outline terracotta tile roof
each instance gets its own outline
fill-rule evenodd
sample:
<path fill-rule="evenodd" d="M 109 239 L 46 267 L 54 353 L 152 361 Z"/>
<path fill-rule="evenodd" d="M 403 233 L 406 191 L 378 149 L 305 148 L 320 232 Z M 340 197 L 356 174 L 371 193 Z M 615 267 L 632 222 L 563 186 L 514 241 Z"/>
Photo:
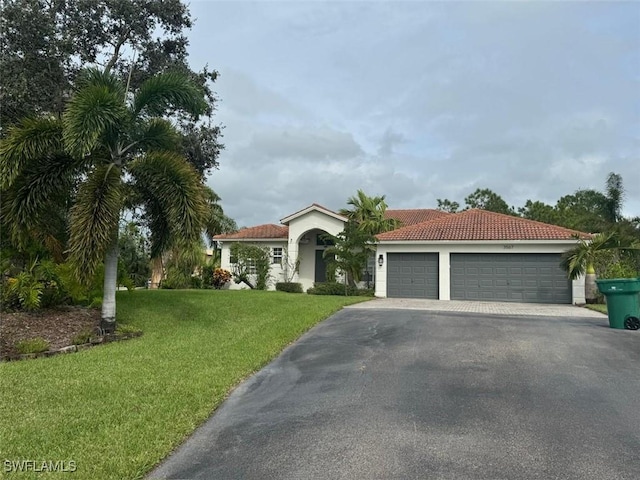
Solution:
<path fill-rule="evenodd" d="M 396 219 L 402 222 L 402 227 L 433 220 L 445 216 L 451 215 L 450 213 L 432 209 L 389 209 L 385 211 L 385 218 L 391 218 Z"/>
<path fill-rule="evenodd" d="M 578 235 L 582 238 L 590 238 L 589 234 L 526 219 L 477 209 L 472 209 L 458 213 L 442 216 L 433 220 L 400 228 L 377 236 L 380 241 L 457 241 L 480 240 L 572 240 L 574 235 Z"/>
<path fill-rule="evenodd" d="M 229 234 L 220 234 L 212 237 L 217 240 L 242 239 L 288 239 L 288 227 L 272 224 L 266 224 L 242 229 L 237 232 Z"/>

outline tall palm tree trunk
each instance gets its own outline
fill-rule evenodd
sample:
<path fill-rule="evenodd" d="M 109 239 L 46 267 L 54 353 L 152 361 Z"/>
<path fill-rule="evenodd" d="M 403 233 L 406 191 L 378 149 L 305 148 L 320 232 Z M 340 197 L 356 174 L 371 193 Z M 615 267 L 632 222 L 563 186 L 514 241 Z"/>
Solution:
<path fill-rule="evenodd" d="M 593 265 L 590 265 L 587 269 L 585 277 L 585 295 L 586 303 L 591 304 L 596 303 L 598 295 L 598 290 L 596 282 L 596 274 Z"/>
<path fill-rule="evenodd" d="M 105 258 L 105 263 L 102 312 L 100 327 L 104 333 L 114 333 L 116 325 L 116 291 L 117 281 L 118 259 L 118 245 L 117 236 L 107 251 Z"/>
<path fill-rule="evenodd" d="M 151 260 L 152 267 L 151 280 L 149 288 L 154 289 L 158 289 L 163 277 L 163 263 L 162 256 L 160 255 Z"/>

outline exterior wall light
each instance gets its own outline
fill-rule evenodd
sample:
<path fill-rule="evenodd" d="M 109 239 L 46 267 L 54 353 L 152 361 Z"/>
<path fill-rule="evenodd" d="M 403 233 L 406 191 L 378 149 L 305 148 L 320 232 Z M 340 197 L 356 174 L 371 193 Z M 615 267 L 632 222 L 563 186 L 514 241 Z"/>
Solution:
<path fill-rule="evenodd" d="M 382 267 L 384 263 L 384 258 L 382 254 L 381 253 L 378 257 L 378 258 L 377 262 L 380 267 Z"/>

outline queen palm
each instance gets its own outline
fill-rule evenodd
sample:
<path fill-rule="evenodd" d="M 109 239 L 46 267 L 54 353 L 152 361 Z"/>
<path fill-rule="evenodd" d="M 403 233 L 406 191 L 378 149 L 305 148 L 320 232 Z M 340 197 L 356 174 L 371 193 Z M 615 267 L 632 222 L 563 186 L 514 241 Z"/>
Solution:
<path fill-rule="evenodd" d="M 111 73 L 91 69 L 84 72 L 62 118 L 48 117 L 24 120 L 10 129 L 0 147 L 0 186 L 3 190 L 2 223 L 8 226 L 12 241 L 19 246 L 33 237 L 56 244 L 51 225 L 63 216 L 68 225 L 67 255 L 80 281 L 90 281 L 103 261 L 105 269 L 101 328 L 107 332 L 115 330 L 115 299 L 118 253 L 117 240 L 119 221 L 125 208 L 140 207 L 144 209 L 151 235 L 151 256 L 157 256 L 168 249 L 182 246 L 188 248 L 201 241 L 201 233 L 207 213 L 206 202 L 200 177 L 179 152 L 180 136 L 166 115 L 181 112 L 198 117 L 206 107 L 204 95 L 185 75 L 165 72 L 148 80 L 133 94 Z"/>

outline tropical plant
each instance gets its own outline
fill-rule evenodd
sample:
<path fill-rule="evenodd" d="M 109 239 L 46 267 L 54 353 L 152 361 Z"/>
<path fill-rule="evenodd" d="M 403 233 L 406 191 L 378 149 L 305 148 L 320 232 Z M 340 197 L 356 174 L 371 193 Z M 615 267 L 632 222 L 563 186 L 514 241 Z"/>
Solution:
<path fill-rule="evenodd" d="M 199 244 L 206 214 L 206 201 L 199 173 L 179 154 L 180 138 L 174 126 L 163 116 L 179 111 L 186 112 L 195 118 L 207 108 L 203 92 L 186 75 L 168 71 L 144 82 L 134 94 L 112 73 L 90 69 L 83 72 L 77 83 L 78 87 L 66 107 L 62 118 L 48 117 L 26 119 L 10 128 L 0 147 L 0 185 L 3 190 L 2 219 L 14 243 L 19 244 L 34 235 L 41 235 L 53 208 L 73 200 L 68 219 L 69 231 L 68 256 L 80 281 L 89 283 L 103 260 L 105 268 L 101 329 L 112 333 L 116 326 L 115 296 L 118 259 L 118 229 L 121 213 L 126 208 L 141 207 L 145 212 L 150 232 L 150 251 L 152 257 L 172 247 L 187 247 Z"/>
<path fill-rule="evenodd" d="M 237 231 L 237 224 L 233 219 L 225 215 L 222 207 L 219 203 L 221 199 L 212 189 L 207 186 L 204 191 L 206 199 L 208 213 L 206 217 L 204 226 L 205 234 L 208 238 L 210 242 L 213 242 L 213 236 L 224 233 L 232 233 Z"/>
<path fill-rule="evenodd" d="M 270 248 L 237 242 L 230 246 L 232 272 L 235 283 L 243 283 L 252 289 L 266 290 L 270 277 L 269 273 L 271 262 Z"/>
<path fill-rule="evenodd" d="M 32 311 L 40 308 L 58 305 L 66 302 L 68 297 L 56 265 L 48 260 L 41 261 L 36 258 L 29 266 L 23 269 L 16 268 L 10 264 L 3 265 L 3 276 L 1 284 L 0 306 L 1 310 L 23 310 Z"/>
<path fill-rule="evenodd" d="M 341 209 L 340 214 L 346 217 L 358 227 L 362 231 L 372 236 L 384 232 L 396 229 L 400 226 L 400 222 L 396 219 L 384 217 L 387 207 L 384 195 L 372 197 L 366 195 L 363 190 L 358 189 L 356 196 L 351 197 L 347 200 L 347 204 L 353 207 L 350 209 Z"/>
<path fill-rule="evenodd" d="M 216 289 L 221 289 L 228 283 L 232 280 L 232 274 L 228 270 L 220 268 L 216 268 L 213 273 L 212 278 L 212 286 Z"/>
<path fill-rule="evenodd" d="M 353 286 L 362 279 L 362 274 L 367 264 L 369 258 L 375 250 L 375 237 L 366 231 L 361 229 L 353 222 L 347 222 L 343 231 L 335 236 L 329 236 L 334 244 L 325 249 L 323 255 L 327 262 L 328 268 L 334 272 L 337 270 L 345 276 L 345 284 Z M 335 278 L 335 275 L 327 275 L 331 278 Z"/>
<path fill-rule="evenodd" d="M 608 258 L 608 264 L 619 262 L 618 254 L 625 254 L 640 249 L 640 245 L 635 242 L 630 242 L 620 239 L 616 232 L 610 232 L 592 235 L 590 239 L 579 238 L 576 246 L 565 253 L 560 266 L 567 272 L 569 278 L 573 280 L 585 275 L 585 296 L 587 303 L 594 303 L 598 296 L 598 290 L 595 282 L 596 278 L 596 271 L 595 266 L 603 255 L 615 255 Z"/>

